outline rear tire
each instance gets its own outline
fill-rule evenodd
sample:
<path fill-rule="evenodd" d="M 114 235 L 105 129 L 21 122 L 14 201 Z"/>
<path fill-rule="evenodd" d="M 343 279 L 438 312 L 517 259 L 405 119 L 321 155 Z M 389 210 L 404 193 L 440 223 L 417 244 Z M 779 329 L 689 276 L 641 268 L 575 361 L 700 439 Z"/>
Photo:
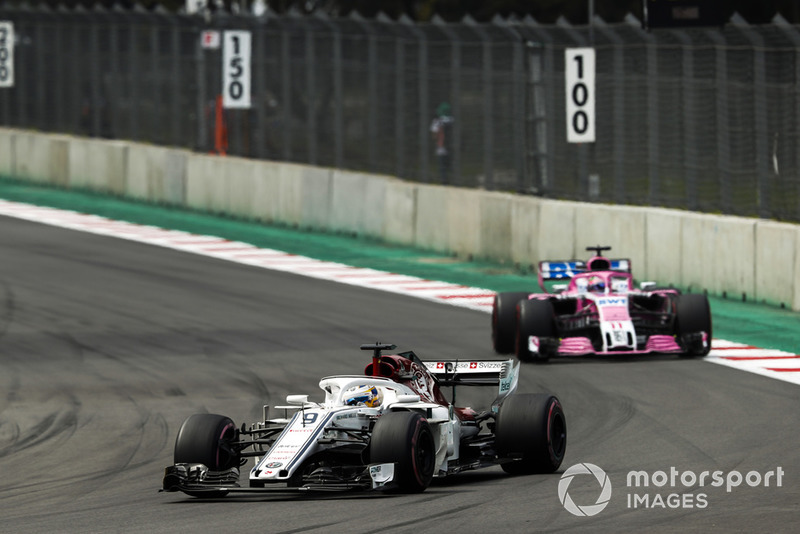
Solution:
<path fill-rule="evenodd" d="M 505 292 L 501 293 L 497 293 L 494 298 L 492 312 L 492 335 L 493 347 L 496 352 L 500 354 L 509 354 L 514 352 L 516 321 L 516 309 L 517 303 L 528 297 L 529 293 L 519 292 Z"/>
<path fill-rule="evenodd" d="M 502 463 L 501 467 L 507 473 L 513 475 L 524 475 L 538 473 L 553 473 L 561 466 L 566 449 L 566 421 L 561 404 L 555 396 L 547 394 L 518 394 L 507 397 L 500 407 L 496 423 L 496 451 L 500 459 L 513 458 L 513 461 Z"/>
<path fill-rule="evenodd" d="M 552 303 L 548 300 L 526 300 L 518 303 L 516 314 L 515 350 L 517 358 L 521 361 L 532 361 L 543 363 L 549 360 L 551 350 L 549 341 L 557 336 L 554 311 Z M 535 336 L 541 339 L 545 338 L 547 342 L 540 344 L 539 354 L 533 354 L 529 351 L 528 342 L 530 336 Z"/>
<path fill-rule="evenodd" d="M 210 471 L 223 471 L 240 465 L 240 458 L 232 446 L 236 439 L 236 428 L 232 420 L 225 416 L 213 414 L 195 414 L 186 419 L 179 430 L 176 440 L 174 452 L 174 463 L 197 463 L 205 465 Z M 185 492 L 189 495 L 202 498 L 215 498 L 225 496 L 228 492 Z"/>
<path fill-rule="evenodd" d="M 416 412 L 401 411 L 386 413 L 379 418 L 374 427 L 370 443 L 370 463 L 396 463 L 395 480 L 399 491 L 405 493 L 418 493 L 424 491 L 430 484 L 435 470 L 435 443 L 430 425 L 423 416 Z"/>
<path fill-rule="evenodd" d="M 681 355 L 687 357 L 698 357 L 707 355 L 711 350 L 712 328 L 712 321 L 709 302 L 707 296 L 700 294 L 684 294 L 678 296 L 676 300 L 676 333 L 685 352 Z M 706 332 L 708 336 L 708 342 L 704 345 L 701 340 L 695 339 L 700 332 Z"/>

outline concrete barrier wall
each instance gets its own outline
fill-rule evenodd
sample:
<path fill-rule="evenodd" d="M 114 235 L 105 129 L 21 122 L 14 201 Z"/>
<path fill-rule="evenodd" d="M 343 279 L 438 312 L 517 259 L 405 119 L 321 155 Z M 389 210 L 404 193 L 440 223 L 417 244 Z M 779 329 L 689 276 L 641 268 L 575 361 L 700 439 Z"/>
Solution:
<path fill-rule="evenodd" d="M 221 211 L 230 214 L 249 219 L 256 219 L 256 206 L 254 192 L 258 190 L 257 181 L 257 170 L 260 162 L 248 159 L 231 157 L 222 170 L 224 174 L 219 177 L 227 192 L 227 203 Z"/>
<path fill-rule="evenodd" d="M 586 204 L 575 208 L 575 241 L 577 257 L 584 258 L 591 253 L 586 251 L 587 246 L 607 245 L 612 247 L 611 251 L 607 253 L 609 257 L 631 259 L 634 275 L 638 278 L 648 275 L 646 260 L 645 248 L 646 238 L 646 210 L 634 207 L 619 211 L 618 207 L 599 204 Z"/>
<path fill-rule="evenodd" d="M 800 302 L 800 284 L 797 279 L 800 268 L 800 232 L 797 225 L 786 224 L 769 221 L 758 221 L 755 226 L 755 299 L 776 305 L 790 307 L 794 303 Z"/>
<path fill-rule="evenodd" d="M 27 154 L 31 156 L 22 158 L 14 157 L 15 165 L 15 175 L 23 179 L 43 183 L 52 183 L 63 186 L 67 184 L 68 178 L 68 152 L 69 146 L 66 137 L 46 136 L 31 132 L 15 136 L 14 151 L 20 154 Z"/>
<path fill-rule="evenodd" d="M 269 162 L 263 162 L 257 161 L 254 168 L 254 181 L 255 187 L 251 194 L 253 201 L 252 207 L 253 211 L 252 217 L 256 220 L 268 223 L 282 223 L 277 217 L 277 209 L 279 202 L 276 191 L 279 191 L 281 171 L 278 166 L 269 164 Z"/>
<path fill-rule="evenodd" d="M 387 189 L 388 184 L 396 179 L 383 176 L 375 176 L 367 181 L 363 199 L 362 212 L 362 221 L 360 227 L 353 230 L 355 234 L 380 239 L 384 239 L 384 214 L 386 205 Z"/>
<path fill-rule="evenodd" d="M 272 206 L 276 213 L 275 220 L 280 223 L 287 224 L 293 226 L 301 226 L 304 222 L 302 218 L 303 212 L 303 193 L 302 189 L 304 173 L 306 168 L 304 166 L 291 164 L 279 164 L 278 187 L 273 193 L 272 202 Z"/>
<path fill-rule="evenodd" d="M 793 296 L 790 306 L 793 310 L 800 311 L 800 231 L 795 230 L 795 241 L 794 251 L 795 257 L 793 275 L 793 282 L 791 285 L 784 288 L 782 294 L 784 295 L 788 294 Z M 759 276 L 770 276 L 773 274 L 767 269 L 762 267 L 762 272 Z"/>
<path fill-rule="evenodd" d="M 679 284 L 683 277 L 681 253 L 679 247 L 682 240 L 682 230 L 681 219 L 685 213 L 676 210 L 656 209 L 651 209 L 646 211 L 645 248 L 644 271 L 643 275 L 638 274 L 639 265 L 634 265 L 634 271 L 641 281 L 657 281 L 664 285 Z"/>
<path fill-rule="evenodd" d="M 576 212 L 584 206 L 574 202 L 555 202 L 542 200 L 539 212 L 539 221 L 535 239 L 538 256 L 535 263 L 551 259 L 556 260 L 585 259 L 585 253 L 578 253 L 582 248 L 576 227 Z"/>
<path fill-rule="evenodd" d="M 14 144 L 19 132 L 15 130 L 4 128 L 0 128 L 0 176 L 10 177 L 17 175 L 15 161 L 15 151 Z"/>
<path fill-rule="evenodd" d="M 448 244 L 445 250 L 463 257 L 480 256 L 482 241 L 481 236 L 483 229 L 482 221 L 481 198 L 482 192 L 477 190 L 456 188 L 445 188 L 445 204 L 443 208 L 446 215 L 444 231 L 447 235 Z M 490 224 L 499 226 L 498 221 L 494 221 Z"/>
<path fill-rule="evenodd" d="M 416 244 L 416 231 L 417 196 L 418 188 L 416 184 L 395 180 L 388 180 L 385 186 L 385 198 L 381 234 L 386 241 L 395 244 L 412 246 Z"/>
<path fill-rule="evenodd" d="M 125 195 L 136 199 L 173 205 L 183 205 L 186 201 L 186 165 L 190 151 L 163 147 L 134 144 L 129 144 L 128 151 L 125 184 Z"/>
<path fill-rule="evenodd" d="M 421 248 L 446 252 L 450 252 L 450 243 L 448 221 L 448 188 L 442 186 L 417 184 L 416 213 L 414 223 L 415 245 Z"/>
<path fill-rule="evenodd" d="M 513 206 L 515 205 L 514 198 L 505 194 L 476 191 L 475 193 L 479 207 L 479 226 L 478 230 L 479 240 L 479 248 L 472 253 L 477 257 L 495 258 L 505 262 L 512 261 L 508 254 L 512 249 L 513 233 L 512 224 Z"/>
<path fill-rule="evenodd" d="M 302 167 L 300 171 L 301 181 L 301 211 L 299 215 L 299 221 L 302 226 L 317 230 L 331 229 L 337 231 L 344 231 L 349 230 L 354 226 L 349 224 L 347 219 L 342 217 L 342 211 L 339 207 L 340 203 L 334 200 L 335 189 L 333 183 L 336 172 L 326 168 Z"/>
<path fill-rule="evenodd" d="M 512 196 L 509 201 L 509 208 L 510 218 L 509 223 L 511 235 L 509 245 L 510 249 L 510 260 L 513 264 L 525 269 L 536 269 L 539 259 L 538 237 L 542 203 L 539 198 L 523 196 Z"/>
<path fill-rule="evenodd" d="M 585 246 L 612 245 L 611 256 L 631 258 L 637 280 L 649 280 L 738 299 L 757 300 L 800 310 L 800 225 L 661 209 L 577 203 L 476 190 L 404 182 L 395 178 L 285 163 L 218 157 L 163 147 L 0 129 L 0 173 L 31 181 L 110 192 L 152 202 L 182 205 L 195 209 L 250 218 L 266 222 L 362 235 L 425 249 L 528 266 L 547 259 L 586 258 Z"/>
<path fill-rule="evenodd" d="M 121 141 L 110 141 L 81 138 L 71 138 L 69 142 L 68 159 L 68 181 L 70 187 L 88 189 L 100 192 L 108 192 L 119 195 L 123 195 L 126 189 L 125 185 L 127 166 L 127 160 L 129 143 Z"/>
<path fill-rule="evenodd" d="M 194 209 L 206 211 L 213 213 L 230 213 L 229 186 L 226 182 L 226 168 L 235 166 L 234 158 L 223 158 L 201 154 L 197 154 L 187 159 L 186 176 L 186 206 Z"/>

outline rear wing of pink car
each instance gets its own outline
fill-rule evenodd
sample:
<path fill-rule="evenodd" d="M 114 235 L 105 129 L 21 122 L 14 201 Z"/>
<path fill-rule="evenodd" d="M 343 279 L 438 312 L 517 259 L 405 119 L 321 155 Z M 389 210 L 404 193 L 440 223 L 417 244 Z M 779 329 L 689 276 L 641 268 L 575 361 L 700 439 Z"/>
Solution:
<path fill-rule="evenodd" d="M 579 274 L 592 271 L 613 271 L 631 273 L 631 263 L 630 259 L 609 259 L 599 256 L 595 256 L 587 262 L 579 260 L 553 261 L 545 261 L 539 263 L 538 270 L 539 286 L 546 292 L 545 282 L 562 280 L 567 281 Z"/>

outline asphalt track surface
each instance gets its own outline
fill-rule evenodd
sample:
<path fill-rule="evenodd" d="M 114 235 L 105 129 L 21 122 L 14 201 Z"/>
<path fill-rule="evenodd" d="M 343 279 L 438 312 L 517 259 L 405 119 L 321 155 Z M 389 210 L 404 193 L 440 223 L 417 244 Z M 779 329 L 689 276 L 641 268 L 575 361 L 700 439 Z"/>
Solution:
<path fill-rule="evenodd" d="M 362 342 L 387 341 L 427 358 L 496 358 L 489 347 L 487 314 L 395 295 L 268 271 L 164 249 L 0 217 L 0 467 L 0 514 L 3 532 L 349 532 L 353 533 L 453 531 L 470 532 L 597 531 L 796 531 L 800 498 L 800 418 L 797 414 L 800 387 L 700 361 L 667 357 L 612 360 L 559 360 L 543 366 L 524 366 L 520 387 L 521 392 L 551 391 L 561 398 L 568 420 L 568 452 L 562 468 L 587 461 L 607 471 L 613 491 L 608 507 L 593 517 L 575 517 L 564 509 L 557 495 L 561 474 L 512 478 L 497 468 L 466 473 L 437 482 L 422 495 L 237 496 L 210 502 L 157 491 L 181 421 L 191 413 L 212 412 L 231 416 L 237 424 L 258 420 L 262 404 L 278 404 L 291 392 L 322 396 L 316 384 L 323 375 L 360 372 L 368 358 L 356 348 Z M 782 486 L 759 487 L 684 487 L 678 476 L 677 487 L 628 488 L 626 482 L 629 471 L 668 472 L 673 466 L 678 473 L 712 471 L 767 474 L 782 469 Z M 593 477 L 577 476 L 569 487 L 569 496 L 580 505 L 593 505 L 601 489 Z M 674 493 L 685 503 L 707 502 L 706 507 L 628 507 L 631 495 L 674 502 Z M 478 402 L 478 392 L 464 389 L 459 398 Z"/>

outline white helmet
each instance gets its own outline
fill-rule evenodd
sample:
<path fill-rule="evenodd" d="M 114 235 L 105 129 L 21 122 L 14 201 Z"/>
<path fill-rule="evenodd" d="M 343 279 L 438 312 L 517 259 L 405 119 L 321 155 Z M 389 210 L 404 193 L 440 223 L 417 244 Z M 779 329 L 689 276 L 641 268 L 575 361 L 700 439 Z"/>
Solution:
<path fill-rule="evenodd" d="M 371 407 L 376 407 L 380 406 L 383 400 L 383 393 L 377 386 L 369 385 L 360 385 L 349 389 L 346 393 L 345 400 L 345 405 L 361 405 Z"/>

